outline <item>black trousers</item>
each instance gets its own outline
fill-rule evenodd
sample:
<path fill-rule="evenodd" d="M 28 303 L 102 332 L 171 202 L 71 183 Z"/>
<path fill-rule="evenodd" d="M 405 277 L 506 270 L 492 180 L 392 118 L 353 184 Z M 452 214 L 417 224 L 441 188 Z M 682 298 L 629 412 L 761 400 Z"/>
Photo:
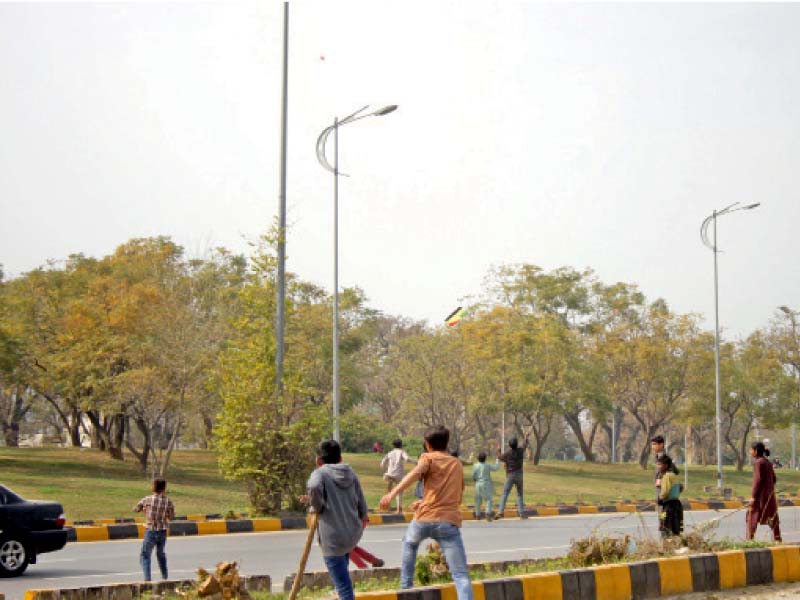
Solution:
<path fill-rule="evenodd" d="M 660 528 L 663 536 L 676 535 L 681 535 L 683 531 L 683 508 L 680 500 L 675 499 L 664 501 L 661 508 Z"/>

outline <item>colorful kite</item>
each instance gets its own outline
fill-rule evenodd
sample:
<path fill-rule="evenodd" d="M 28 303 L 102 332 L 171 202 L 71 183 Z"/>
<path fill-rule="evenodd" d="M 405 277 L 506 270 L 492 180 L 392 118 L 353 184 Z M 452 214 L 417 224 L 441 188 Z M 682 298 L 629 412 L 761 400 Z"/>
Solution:
<path fill-rule="evenodd" d="M 458 308 L 454 310 L 451 314 L 446 317 L 445 322 L 448 327 L 452 327 L 458 324 L 462 318 L 466 314 L 466 310 L 459 306 Z"/>

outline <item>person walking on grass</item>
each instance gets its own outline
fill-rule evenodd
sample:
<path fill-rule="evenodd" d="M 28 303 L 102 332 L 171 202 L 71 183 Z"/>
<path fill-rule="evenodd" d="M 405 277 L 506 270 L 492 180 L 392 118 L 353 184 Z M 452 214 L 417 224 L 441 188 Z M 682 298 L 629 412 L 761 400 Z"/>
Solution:
<path fill-rule="evenodd" d="M 403 448 L 403 443 L 401 439 L 395 439 L 393 442 L 393 449 L 385 455 L 380 464 L 382 469 L 385 470 L 383 477 L 387 484 L 387 491 L 391 491 L 404 477 L 404 462 L 416 464 L 417 462 L 409 456 Z M 398 494 L 396 513 L 402 513 L 402 494 Z"/>
<path fill-rule="evenodd" d="M 166 480 L 162 478 L 155 478 L 152 484 L 153 494 L 142 498 L 134 508 L 134 512 L 145 512 L 145 532 L 140 554 L 140 561 L 145 581 L 151 581 L 151 561 L 153 549 L 155 548 L 157 560 L 163 581 L 168 579 L 167 559 L 165 549 L 169 521 L 175 517 L 175 511 L 173 503 L 166 495 Z"/>
<path fill-rule="evenodd" d="M 311 510 L 318 515 L 317 535 L 325 564 L 338 596 L 339 600 L 354 600 L 353 585 L 348 568 L 351 553 L 357 545 L 368 522 L 368 512 L 367 505 L 359 479 L 350 466 L 342 463 L 341 448 L 338 442 L 333 439 L 321 442 L 317 449 L 316 469 L 312 472 L 307 483 L 307 495 L 300 496 L 300 503 L 309 505 Z"/>
<path fill-rule="evenodd" d="M 665 538 L 673 535 L 680 536 L 683 532 L 683 509 L 680 498 L 683 488 L 683 484 L 679 482 L 677 477 L 679 473 L 672 460 L 668 455 L 662 454 L 657 460 L 658 467 L 661 475 L 661 486 L 657 503 L 659 507 L 659 525 L 661 536 Z"/>
<path fill-rule="evenodd" d="M 484 451 L 478 454 L 478 462 L 473 467 L 472 477 L 475 483 L 474 515 L 476 519 L 480 519 L 482 504 L 486 500 L 486 511 L 485 516 L 489 522 L 494 518 L 492 513 L 494 488 L 491 473 L 499 469 L 499 460 L 496 459 L 494 465 L 486 463 L 487 455 Z"/>
<path fill-rule="evenodd" d="M 520 519 L 526 519 L 524 506 L 523 483 L 524 454 L 528 447 L 528 442 L 530 434 L 530 430 L 524 436 L 523 447 L 519 447 L 518 441 L 516 437 L 512 437 L 508 443 L 509 449 L 505 452 L 501 454 L 501 450 L 499 446 L 497 452 L 499 461 L 503 462 L 505 466 L 506 478 L 504 485 L 498 512 L 495 518 L 500 519 L 504 517 L 505 506 L 512 487 L 515 487 L 517 492 L 517 503 L 518 515 Z"/>
<path fill-rule="evenodd" d="M 755 459 L 753 469 L 752 499 L 747 512 L 747 539 L 751 540 L 755 535 L 758 525 L 763 524 L 769 525 L 773 532 L 774 540 L 778 542 L 782 541 L 779 519 L 778 508 L 775 486 L 777 479 L 772 465 L 768 459 L 770 452 L 762 442 L 754 442 L 751 447 L 750 454 Z"/>
<path fill-rule="evenodd" d="M 460 507 L 464 488 L 464 478 L 463 469 L 458 459 L 447 453 L 450 431 L 442 425 L 427 430 L 424 437 L 426 453 L 421 456 L 415 468 L 402 479 L 403 480 L 380 500 L 380 507 L 385 510 L 403 490 L 413 485 L 420 479 L 424 482 L 422 499 L 412 505 L 415 512 L 403 540 L 401 575 L 401 589 L 407 589 L 413 587 L 418 547 L 427 538 L 433 538 L 440 546 L 455 584 L 458 600 L 473 600 L 473 593 L 460 529 L 462 518 Z"/>

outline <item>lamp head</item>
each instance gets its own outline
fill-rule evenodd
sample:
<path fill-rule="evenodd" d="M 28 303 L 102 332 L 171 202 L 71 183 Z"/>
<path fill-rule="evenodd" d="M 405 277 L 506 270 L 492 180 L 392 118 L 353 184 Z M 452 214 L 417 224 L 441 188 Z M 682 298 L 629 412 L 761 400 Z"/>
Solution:
<path fill-rule="evenodd" d="M 753 209 L 759 206 L 760 206 L 760 201 L 759 203 L 755 203 L 747 205 L 743 207 L 742 206 L 742 210 L 748 210 Z"/>
<path fill-rule="evenodd" d="M 789 306 L 783 305 L 782 305 L 778 307 L 779 309 L 780 310 L 786 314 L 791 316 L 794 313 L 787 307 Z"/>
<path fill-rule="evenodd" d="M 381 108 L 377 110 L 372 114 L 375 116 L 382 116 L 390 113 L 395 111 L 398 107 L 398 105 L 389 105 Z"/>

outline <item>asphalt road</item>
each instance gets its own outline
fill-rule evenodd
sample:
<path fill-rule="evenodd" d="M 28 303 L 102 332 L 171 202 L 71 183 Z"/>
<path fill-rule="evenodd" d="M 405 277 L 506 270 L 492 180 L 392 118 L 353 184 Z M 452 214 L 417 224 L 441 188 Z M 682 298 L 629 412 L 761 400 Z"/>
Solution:
<path fill-rule="evenodd" d="M 553 517 L 536 517 L 525 520 L 505 519 L 491 523 L 481 522 L 464 522 L 463 533 L 469 562 L 495 561 L 539 557 L 551 557 L 566 554 L 571 539 L 587 536 L 594 530 L 641 536 L 644 528 L 650 535 L 657 535 L 654 513 L 644 513 L 641 520 L 636 514 L 605 514 Z M 306 530 L 281 532 L 199 536 L 168 539 L 167 550 L 171 579 L 194 578 L 196 569 L 201 566 L 212 571 L 216 563 L 225 560 L 236 560 L 245 574 L 268 574 L 273 577 L 273 590 L 281 589 L 285 577 L 296 570 L 298 559 L 307 534 Z M 138 559 L 141 540 L 70 543 L 61 551 L 40 556 L 38 564 L 30 566 L 22 577 L 0 580 L 0 590 L 8 600 L 22 600 L 26 589 L 93 586 L 105 583 L 137 581 L 142 580 Z M 386 566 L 399 566 L 401 554 L 401 542 L 406 526 L 367 527 L 362 545 L 386 561 Z M 742 538 L 744 534 L 744 511 L 699 511 L 686 513 L 685 525 L 687 529 L 697 523 L 721 517 L 716 537 Z M 800 508 L 780 509 L 784 541 L 800 542 Z M 316 547 L 311 553 L 307 570 L 325 570 L 319 551 Z M 768 539 L 769 529 L 761 527 L 758 539 Z M 159 571 L 153 556 L 154 576 Z"/>

